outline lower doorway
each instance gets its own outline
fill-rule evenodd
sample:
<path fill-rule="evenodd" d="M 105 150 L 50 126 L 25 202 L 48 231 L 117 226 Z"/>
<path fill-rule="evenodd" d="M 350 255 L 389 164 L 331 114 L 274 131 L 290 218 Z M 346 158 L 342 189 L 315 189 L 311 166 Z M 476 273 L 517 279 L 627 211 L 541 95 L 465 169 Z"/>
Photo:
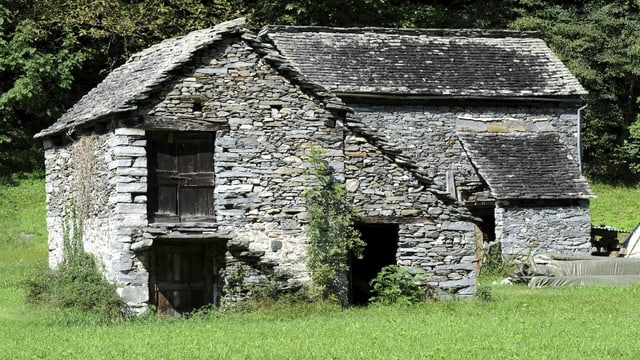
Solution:
<path fill-rule="evenodd" d="M 350 261 L 350 302 L 355 305 L 367 305 L 371 296 L 370 283 L 384 266 L 397 264 L 396 254 L 398 247 L 398 224 L 360 224 L 355 226 L 361 232 L 361 239 L 367 244 L 364 250 L 361 260 L 352 255 Z"/>
<path fill-rule="evenodd" d="M 222 286 L 219 275 L 221 267 L 224 262 L 224 246 L 219 244 L 177 241 L 157 241 L 152 250 L 152 265 L 150 275 L 150 289 L 152 303 L 156 306 L 159 313 L 169 316 L 178 316 L 209 304 L 218 304 Z"/>

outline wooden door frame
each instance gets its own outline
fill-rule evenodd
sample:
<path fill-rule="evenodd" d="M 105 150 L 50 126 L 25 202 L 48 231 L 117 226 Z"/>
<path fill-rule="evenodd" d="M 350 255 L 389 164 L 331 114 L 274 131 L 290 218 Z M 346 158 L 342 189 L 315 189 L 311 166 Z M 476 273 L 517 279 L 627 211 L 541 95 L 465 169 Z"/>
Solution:
<path fill-rule="evenodd" d="M 156 240 L 149 252 L 150 259 L 149 282 L 150 303 L 156 306 L 159 312 L 169 316 L 179 316 L 180 312 L 173 308 L 164 311 L 160 308 L 163 301 L 170 302 L 161 291 L 167 289 L 161 285 L 157 278 L 158 268 L 162 266 L 159 261 L 157 254 L 163 246 L 180 246 L 189 247 L 202 246 L 203 264 L 203 269 L 204 275 L 202 287 L 203 294 L 202 303 L 204 305 L 211 304 L 217 306 L 221 297 L 222 279 L 220 275 L 225 263 L 226 243 L 219 241 L 190 241 L 169 239 Z"/>

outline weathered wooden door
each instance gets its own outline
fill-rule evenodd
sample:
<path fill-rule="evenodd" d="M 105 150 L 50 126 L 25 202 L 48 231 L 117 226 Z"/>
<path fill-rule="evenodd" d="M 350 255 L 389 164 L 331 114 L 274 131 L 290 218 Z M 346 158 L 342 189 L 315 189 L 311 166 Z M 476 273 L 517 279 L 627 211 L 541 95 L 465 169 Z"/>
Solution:
<path fill-rule="evenodd" d="M 209 221 L 214 220 L 214 171 L 213 160 L 214 140 L 213 133 L 205 132 L 178 132 L 164 133 L 160 132 L 150 135 L 149 168 L 149 212 L 153 217 L 152 221 L 161 222 Z"/>
<path fill-rule="evenodd" d="M 204 243 L 185 243 L 169 242 L 154 244 L 153 274 L 152 278 L 155 304 L 159 312 L 171 316 L 176 316 L 182 313 L 189 312 L 208 304 L 214 303 L 215 298 L 215 266 L 213 253 L 211 247 Z"/>

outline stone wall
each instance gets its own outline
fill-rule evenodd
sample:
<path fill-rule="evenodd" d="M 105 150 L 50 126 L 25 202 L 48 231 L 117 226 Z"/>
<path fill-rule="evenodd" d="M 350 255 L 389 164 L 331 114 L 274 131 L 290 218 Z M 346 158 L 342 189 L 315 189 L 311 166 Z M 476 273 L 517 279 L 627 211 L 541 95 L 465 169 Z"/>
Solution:
<path fill-rule="evenodd" d="M 432 285 L 449 294 L 465 297 L 475 293 L 475 282 L 474 225 L 469 219 L 468 213 L 456 203 L 445 203 L 425 188 L 408 169 L 401 167 L 360 136 L 350 134 L 345 137 L 345 164 L 346 186 L 353 203 L 361 212 L 361 216 L 371 222 L 390 222 L 399 224 L 399 240 L 397 254 L 397 265 L 423 269 Z"/>
<path fill-rule="evenodd" d="M 45 153 L 45 175 L 46 185 L 45 185 L 47 209 L 47 223 L 49 255 L 49 266 L 54 269 L 64 260 L 63 246 L 65 230 L 71 227 L 70 216 L 73 204 L 71 200 L 73 197 L 71 192 L 74 178 L 73 170 L 73 159 L 72 154 L 73 146 L 70 144 L 55 144 L 50 140 L 44 141 Z"/>
<path fill-rule="evenodd" d="M 448 170 L 454 171 L 456 182 L 475 180 L 477 176 L 456 136 L 456 131 L 495 132 L 509 132 L 518 131 L 522 132 L 557 131 L 572 154 L 577 159 L 578 152 L 577 145 L 577 106 L 572 105 L 547 103 L 539 105 L 523 106 L 442 106 L 410 105 L 382 105 L 352 104 L 356 115 L 363 123 L 385 135 L 388 141 L 395 143 L 408 154 L 414 154 L 417 163 L 434 181 L 436 185 L 442 189 L 446 189 L 446 174 Z"/>
<path fill-rule="evenodd" d="M 290 274 L 293 280 L 308 280 L 304 260 L 306 238 L 303 227 L 305 211 L 301 196 L 306 184 L 305 169 L 308 148 L 318 145 L 326 149 L 330 161 L 339 174 L 343 173 L 342 128 L 329 126 L 337 121 L 321 104 L 307 95 L 268 65 L 246 43 L 227 40 L 217 47 L 200 55 L 195 63 L 177 76 L 178 80 L 167 85 L 160 93 L 167 96 L 158 100 L 144 116 L 152 120 L 156 118 L 177 118 L 184 122 L 224 124 L 215 134 L 214 166 L 215 170 L 215 202 L 216 227 L 226 229 L 234 234 L 226 260 L 229 267 L 242 266 L 249 282 L 257 282 L 265 275 L 256 270 L 262 267 Z"/>
<path fill-rule="evenodd" d="M 496 206 L 495 214 L 497 238 L 501 239 L 503 255 L 507 258 L 525 258 L 536 253 L 552 252 L 589 254 L 591 250 L 590 237 L 591 225 L 590 227 L 589 202 L 584 200 L 576 204 L 561 204 L 551 205 L 542 203 L 526 205 L 501 202 Z"/>
<path fill-rule="evenodd" d="M 479 132 L 558 132 L 565 145 L 577 160 L 577 105 L 548 103 L 539 105 L 523 106 L 471 106 L 377 105 L 358 104 L 352 105 L 358 120 L 378 133 L 389 143 L 404 153 L 413 156 L 417 167 L 433 179 L 435 187 L 443 191 L 447 190 L 447 172 L 453 172 L 456 184 L 480 179 L 456 136 L 456 132 L 466 131 Z M 533 251 L 589 252 L 590 223 L 588 202 L 578 205 L 535 205 L 531 206 L 505 203 L 495 209 L 496 239 L 502 243 L 505 256 Z M 387 201 L 394 193 L 393 189 L 401 190 L 397 184 L 388 183 L 385 188 L 375 183 L 382 183 L 380 178 L 402 179 L 402 174 L 398 174 L 396 169 L 385 169 L 381 171 L 357 164 L 363 174 L 358 178 L 348 179 L 347 183 L 352 189 L 364 185 L 364 210 L 372 210 L 377 214 L 395 215 Z M 407 195 L 401 195 L 407 202 L 395 207 L 406 214 L 413 208 L 422 208 L 414 215 L 429 215 L 446 220 L 447 211 L 414 192 L 418 185 L 408 183 Z M 350 157 L 361 156 L 365 152 L 355 146 L 364 140 L 347 138 L 347 150 L 353 150 Z M 378 163 L 370 159 L 359 162 Z M 374 210 L 375 204 L 384 203 Z"/>
<path fill-rule="evenodd" d="M 134 253 L 134 235 L 138 233 L 140 228 L 148 225 L 147 208 L 147 159 L 145 131 L 116 124 L 111 141 L 112 151 L 108 167 L 114 175 L 109 184 L 115 190 L 110 200 L 112 208 L 110 222 L 111 236 L 109 240 L 100 244 L 103 251 L 110 254 L 112 267 L 111 272 L 119 294 L 129 305 L 144 308 L 149 299 L 148 274 L 149 267 L 148 260 L 143 254 Z"/>
<path fill-rule="evenodd" d="M 424 268 L 433 284 L 464 298 L 475 292 L 475 272 L 473 266 L 473 227 L 465 210 L 454 203 L 445 203 L 422 185 L 409 170 L 400 166 L 361 137 L 351 134 L 340 125 L 341 121 L 318 101 L 278 73 L 245 42 L 229 39 L 212 49 L 202 52 L 162 87 L 150 93 L 137 113 L 123 115 L 93 135 L 87 132 L 76 141 L 62 146 L 46 145 L 48 216 L 52 267 L 59 263 L 62 255 L 62 225 L 65 207 L 80 197 L 93 200 L 86 212 L 84 238 L 85 248 L 96 256 L 108 279 L 116 283 L 119 293 L 130 305 L 143 310 L 149 300 L 150 250 L 157 239 L 208 237 L 226 240 L 226 273 L 243 274 L 243 285 L 263 281 L 273 272 L 287 275 L 291 281 L 310 280 L 305 266 L 306 236 L 305 208 L 301 195 L 308 181 L 304 173 L 310 146 L 322 146 L 340 181 L 346 181 L 353 203 L 363 210 L 363 217 L 377 221 L 399 224 L 398 265 Z M 215 180 L 214 200 L 216 223 L 149 224 L 147 213 L 147 136 L 150 131 L 169 131 L 215 131 L 214 164 Z M 71 181 L 83 158 L 92 165 L 81 178 L 90 184 L 84 188 Z"/>
<path fill-rule="evenodd" d="M 470 297 L 476 293 L 476 274 L 475 240 L 474 223 L 462 221 L 432 221 L 424 220 L 416 223 L 401 224 L 399 231 L 398 265 L 406 267 L 419 268 L 424 270 L 428 277 L 429 282 L 438 290 L 441 295 L 454 295 L 460 298 Z"/>
<path fill-rule="evenodd" d="M 81 227 L 83 244 L 86 251 L 94 255 L 98 264 L 108 279 L 116 284 L 118 292 L 130 305 L 135 306 L 148 301 L 148 275 L 144 264 L 130 250 L 132 239 L 131 235 L 137 228 L 147 225 L 146 210 L 146 156 L 144 131 L 117 127 L 117 124 L 111 124 L 108 131 L 100 133 L 86 133 L 79 136 L 77 140 L 56 146 L 52 141 L 45 142 L 46 189 L 47 195 L 47 223 L 49 235 L 49 263 L 52 268 L 57 267 L 63 259 L 63 243 L 65 239 L 64 227 L 73 229 L 74 223 Z"/>
<path fill-rule="evenodd" d="M 106 253 L 96 253 L 97 244 L 109 240 L 110 236 L 108 225 L 110 221 L 111 211 L 110 197 L 113 189 L 109 186 L 103 186 L 109 183 L 110 173 L 106 168 L 107 164 L 102 159 L 110 153 L 108 135 L 87 134 L 79 137 L 80 139 L 57 147 L 50 143 L 46 144 L 45 159 L 46 171 L 47 215 L 50 253 L 49 262 L 53 269 L 64 259 L 63 244 L 65 240 L 69 241 L 73 236 L 74 229 L 79 226 L 84 237 L 83 241 L 85 249 L 95 254 L 99 264 L 111 273 L 110 265 L 106 261 L 111 255 Z"/>

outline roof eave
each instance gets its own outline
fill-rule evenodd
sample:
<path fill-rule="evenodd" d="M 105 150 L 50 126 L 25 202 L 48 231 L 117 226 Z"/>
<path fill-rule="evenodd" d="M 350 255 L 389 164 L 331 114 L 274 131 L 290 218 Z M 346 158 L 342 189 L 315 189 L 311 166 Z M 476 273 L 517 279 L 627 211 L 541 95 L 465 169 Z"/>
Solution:
<path fill-rule="evenodd" d="M 546 102 L 569 103 L 582 104 L 586 101 L 581 97 L 587 94 L 587 92 L 568 95 L 546 96 L 504 96 L 500 95 L 496 96 L 482 95 L 457 95 L 435 94 L 419 94 L 397 93 L 383 93 L 345 92 L 333 91 L 334 94 L 347 102 L 361 100 L 377 101 L 384 100 L 397 100 L 423 102 L 436 101 L 484 101 L 507 102 Z"/>
<path fill-rule="evenodd" d="M 577 194 L 573 196 L 563 195 L 555 196 L 551 195 L 529 196 L 523 196 L 519 197 L 515 196 L 495 196 L 496 201 L 520 201 L 525 200 L 525 201 L 548 200 L 558 201 L 571 200 L 589 200 L 595 198 L 596 196 L 592 194 Z"/>
<path fill-rule="evenodd" d="M 69 135 L 74 132 L 76 128 L 85 128 L 111 117 L 120 115 L 124 112 L 136 110 L 138 101 L 146 97 L 147 93 L 156 89 L 170 78 L 168 75 L 191 60 L 198 51 L 220 40 L 222 36 L 229 34 L 243 33 L 247 31 L 244 27 L 246 20 L 243 16 L 235 19 L 220 23 L 211 28 L 194 31 L 190 33 L 165 40 L 133 55 L 123 64 L 113 71 L 52 125 L 36 134 L 33 138 L 38 139 L 56 136 L 63 133 Z M 189 38 L 193 33 L 197 38 L 189 40 L 188 46 L 183 45 L 183 52 L 177 52 L 169 59 L 173 60 L 162 68 L 153 70 L 155 72 L 150 81 L 141 82 L 139 87 L 134 94 L 125 94 L 131 97 L 111 108 L 105 108 L 100 111 L 91 113 L 86 116 L 82 114 L 74 114 L 73 110 L 91 105 L 89 98 L 100 96 L 96 91 L 121 69 L 134 63 L 144 57 L 149 55 L 151 51 L 156 51 L 172 41 L 171 45 Z M 66 116 L 74 121 L 60 123 Z M 133 68 L 126 71 L 139 71 Z M 83 103 L 84 100 L 90 104 Z"/>
<path fill-rule="evenodd" d="M 34 135 L 34 139 L 44 139 L 54 137 L 63 134 L 70 136 L 77 132 L 77 130 L 89 128 L 97 124 L 107 122 L 115 118 L 120 118 L 128 114 L 134 113 L 136 109 L 131 109 L 115 110 L 106 114 L 93 118 L 87 120 L 81 123 L 77 126 L 68 126 L 61 128 L 54 129 L 48 128 L 41 131 Z"/>

